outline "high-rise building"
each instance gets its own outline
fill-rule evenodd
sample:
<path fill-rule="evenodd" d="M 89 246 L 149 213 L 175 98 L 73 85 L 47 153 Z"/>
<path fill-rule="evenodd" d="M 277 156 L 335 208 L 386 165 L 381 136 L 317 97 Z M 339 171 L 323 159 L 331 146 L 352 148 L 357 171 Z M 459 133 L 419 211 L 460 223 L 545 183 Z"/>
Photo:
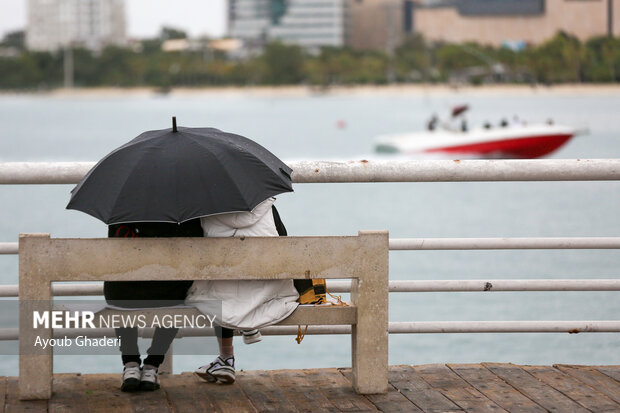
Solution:
<path fill-rule="evenodd" d="M 254 44 L 275 40 L 280 40 L 286 43 L 298 45 L 310 50 L 316 50 L 324 46 L 343 46 L 346 42 L 346 28 L 347 0 L 229 0 L 229 35 L 243 40 L 247 43 Z"/>
<path fill-rule="evenodd" d="M 229 33 L 230 37 L 245 39 L 259 39 L 265 35 L 266 31 L 270 24 L 271 20 L 271 0 L 230 0 L 228 4 L 229 10 L 228 14 L 229 26 Z"/>
<path fill-rule="evenodd" d="M 344 0 L 289 0 L 277 18 L 272 20 L 272 25 L 269 32 L 269 37 L 296 44 L 308 49 L 317 49 L 323 46 L 329 46 L 340 47 L 345 45 L 345 35 L 346 9 Z"/>
<path fill-rule="evenodd" d="M 406 35 L 411 34 L 412 30 L 410 23 L 414 4 L 413 0 L 352 0 L 349 9 L 349 28 L 348 45 L 355 49 L 373 49 L 391 52 L 400 44 Z"/>
<path fill-rule="evenodd" d="M 124 0 L 27 0 L 28 13 L 26 35 L 26 45 L 28 49 L 39 51 L 54 51 L 68 46 L 77 47 L 82 47 L 93 50 L 99 50 L 108 45 L 121 45 L 125 43 L 126 37 L 126 32 Z"/>

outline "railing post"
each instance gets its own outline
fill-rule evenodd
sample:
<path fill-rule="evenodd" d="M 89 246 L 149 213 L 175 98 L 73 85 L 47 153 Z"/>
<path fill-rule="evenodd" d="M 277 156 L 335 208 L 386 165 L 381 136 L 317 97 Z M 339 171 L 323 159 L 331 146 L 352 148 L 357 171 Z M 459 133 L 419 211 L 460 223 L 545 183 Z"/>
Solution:
<path fill-rule="evenodd" d="M 358 278 L 352 280 L 351 301 L 357 308 L 357 324 L 352 326 L 352 361 L 353 385 L 356 391 L 361 394 L 367 394 L 386 393 L 388 384 L 388 237 L 388 231 L 359 231 L 360 240 L 369 251 L 359 266 L 361 272 Z"/>
<path fill-rule="evenodd" d="M 20 400 L 48 399 L 52 396 L 53 348 L 50 344 L 44 349 L 36 349 L 34 345 L 37 336 L 41 341 L 52 339 L 52 334 L 51 324 L 46 328 L 33 329 L 33 310 L 41 311 L 50 311 L 52 295 L 50 280 L 46 277 L 45 270 L 36 256 L 39 252 L 36 245 L 37 239 L 50 239 L 50 234 L 20 234 L 19 243 L 19 306 L 20 310 L 19 319 L 19 396 Z"/>

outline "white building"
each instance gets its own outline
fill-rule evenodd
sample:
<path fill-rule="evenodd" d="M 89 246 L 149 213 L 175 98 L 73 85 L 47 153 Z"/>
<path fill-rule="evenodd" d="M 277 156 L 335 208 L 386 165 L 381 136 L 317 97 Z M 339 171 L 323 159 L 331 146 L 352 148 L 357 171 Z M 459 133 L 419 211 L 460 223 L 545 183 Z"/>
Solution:
<path fill-rule="evenodd" d="M 342 47 L 345 43 L 345 0 L 289 0 L 286 12 L 280 19 L 277 24 L 272 25 L 268 35 L 270 39 L 279 39 L 288 43 L 293 43 L 308 49 L 317 49 L 323 46 Z"/>
<path fill-rule="evenodd" d="M 28 13 L 26 35 L 26 45 L 28 49 L 39 51 L 54 51 L 68 46 L 83 47 L 93 50 L 99 50 L 108 45 L 123 45 L 126 41 L 126 29 L 124 0 L 27 0 Z"/>
<path fill-rule="evenodd" d="M 271 23 L 271 0 L 230 0 L 228 17 L 229 23 L 229 36 L 235 38 L 250 40 L 257 40 L 265 36 L 268 29 Z"/>
<path fill-rule="evenodd" d="M 250 44 L 264 43 L 265 41 L 280 40 L 286 43 L 295 44 L 310 50 L 317 50 L 323 46 L 332 46 L 339 47 L 345 45 L 347 4 L 345 0 L 230 0 L 229 7 L 229 36 L 241 39 Z"/>

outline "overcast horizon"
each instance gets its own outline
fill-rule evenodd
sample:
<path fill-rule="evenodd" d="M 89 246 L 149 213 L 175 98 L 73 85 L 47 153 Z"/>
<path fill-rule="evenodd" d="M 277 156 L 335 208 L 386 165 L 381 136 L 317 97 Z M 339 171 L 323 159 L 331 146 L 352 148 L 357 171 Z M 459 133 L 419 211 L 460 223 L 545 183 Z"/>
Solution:
<path fill-rule="evenodd" d="M 127 37 L 144 38 L 155 37 L 164 25 L 185 31 L 193 38 L 205 34 L 214 37 L 223 36 L 226 30 L 226 0 L 177 0 L 173 3 L 168 0 L 125 0 L 125 8 L 127 23 Z M 26 0 L 0 0 L 0 38 L 10 32 L 21 30 L 25 30 L 26 20 Z"/>

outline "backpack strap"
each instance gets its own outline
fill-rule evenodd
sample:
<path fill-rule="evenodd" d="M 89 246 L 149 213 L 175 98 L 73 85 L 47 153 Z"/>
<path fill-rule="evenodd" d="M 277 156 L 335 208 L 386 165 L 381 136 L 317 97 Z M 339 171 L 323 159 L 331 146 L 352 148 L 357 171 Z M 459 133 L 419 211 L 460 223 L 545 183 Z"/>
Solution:
<path fill-rule="evenodd" d="M 108 233 L 108 237 L 131 238 L 135 238 L 139 236 L 132 226 L 119 224 L 109 225 Z"/>
<path fill-rule="evenodd" d="M 287 236 L 287 231 L 284 225 L 276 208 L 275 205 L 272 205 L 272 211 L 275 225 L 279 236 Z"/>

